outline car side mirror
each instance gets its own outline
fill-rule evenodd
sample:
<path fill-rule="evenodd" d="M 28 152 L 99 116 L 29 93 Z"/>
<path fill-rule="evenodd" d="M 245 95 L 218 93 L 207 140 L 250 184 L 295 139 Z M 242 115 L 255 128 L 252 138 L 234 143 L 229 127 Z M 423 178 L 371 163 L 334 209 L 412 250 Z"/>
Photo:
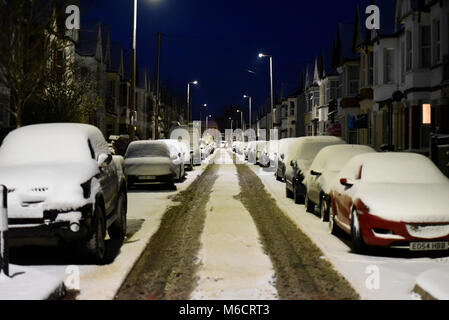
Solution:
<path fill-rule="evenodd" d="M 285 159 L 285 155 L 284 154 L 280 154 L 282 155 L 280 156 L 283 161 Z"/>
<path fill-rule="evenodd" d="M 313 176 L 317 176 L 318 177 L 322 175 L 322 173 L 314 171 L 313 169 L 311 172 L 312 177 Z"/>
<path fill-rule="evenodd" d="M 354 184 L 349 179 L 343 178 L 341 179 L 340 180 L 340 184 L 346 187 L 347 188 L 352 188 Z"/>
<path fill-rule="evenodd" d="M 98 164 L 100 168 L 104 168 L 108 166 L 112 163 L 113 158 L 112 155 L 104 153 L 102 154 L 100 154 L 98 158 Z"/>
<path fill-rule="evenodd" d="M 182 155 L 181 154 L 180 152 L 178 155 L 178 156 L 180 159 Z"/>

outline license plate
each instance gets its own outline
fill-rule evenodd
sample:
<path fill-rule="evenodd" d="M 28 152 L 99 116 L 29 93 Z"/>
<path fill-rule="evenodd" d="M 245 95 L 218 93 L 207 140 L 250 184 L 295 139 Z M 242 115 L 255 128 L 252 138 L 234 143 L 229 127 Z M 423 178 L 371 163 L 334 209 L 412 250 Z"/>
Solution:
<path fill-rule="evenodd" d="M 415 242 L 410 244 L 410 250 L 413 251 L 437 251 L 448 250 L 449 248 L 449 242 Z"/>
<path fill-rule="evenodd" d="M 141 176 L 137 178 L 140 180 L 155 180 L 156 178 L 156 176 Z"/>

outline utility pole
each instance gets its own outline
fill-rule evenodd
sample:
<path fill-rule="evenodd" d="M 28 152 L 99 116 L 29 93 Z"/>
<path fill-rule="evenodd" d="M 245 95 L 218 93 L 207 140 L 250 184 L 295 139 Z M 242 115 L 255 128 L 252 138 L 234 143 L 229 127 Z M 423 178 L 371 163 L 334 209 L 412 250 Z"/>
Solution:
<path fill-rule="evenodd" d="M 135 135 L 135 121 L 136 121 L 135 117 L 137 108 L 136 107 L 136 74 L 137 70 L 136 69 L 137 65 L 136 58 L 136 46 L 137 38 L 136 40 L 137 32 L 137 11 L 138 7 L 137 0 L 134 0 L 134 10 L 133 33 L 133 38 L 132 61 L 132 69 L 131 84 L 130 115 L 130 142 L 134 141 Z"/>
<path fill-rule="evenodd" d="M 159 140 L 161 136 L 160 134 L 159 127 L 160 105 L 160 74 L 161 58 L 161 54 L 162 34 L 160 30 L 158 33 L 158 54 L 157 71 L 156 98 L 156 109 L 154 123 L 153 136 L 153 140 Z"/>

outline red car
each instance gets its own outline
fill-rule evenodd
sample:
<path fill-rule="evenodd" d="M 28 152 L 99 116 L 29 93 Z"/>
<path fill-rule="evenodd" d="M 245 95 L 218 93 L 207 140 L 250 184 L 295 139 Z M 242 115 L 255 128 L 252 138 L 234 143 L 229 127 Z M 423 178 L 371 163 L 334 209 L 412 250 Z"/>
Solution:
<path fill-rule="evenodd" d="M 449 250 L 449 179 L 427 158 L 421 155 L 405 153 L 377 153 L 359 155 L 352 159 L 337 176 L 330 193 L 332 201 L 329 226 L 331 232 L 335 233 L 338 227 L 350 235 L 355 252 L 363 252 L 369 246 L 394 247 L 406 248 L 412 251 Z"/>

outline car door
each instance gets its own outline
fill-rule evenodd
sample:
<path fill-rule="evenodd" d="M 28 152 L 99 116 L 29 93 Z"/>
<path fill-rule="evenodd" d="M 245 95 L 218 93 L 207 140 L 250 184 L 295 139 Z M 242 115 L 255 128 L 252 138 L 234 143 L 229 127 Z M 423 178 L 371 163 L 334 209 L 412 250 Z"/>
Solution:
<path fill-rule="evenodd" d="M 105 204 L 105 208 L 108 215 L 114 210 L 117 197 L 119 192 L 117 172 L 115 165 L 113 161 L 105 167 L 100 169 L 100 178 L 99 180 Z M 107 150 L 99 145 L 93 144 L 91 139 L 89 139 L 89 143 L 91 147 L 95 153 L 95 158 L 97 162 L 100 155 L 105 153 L 108 154 Z"/>

